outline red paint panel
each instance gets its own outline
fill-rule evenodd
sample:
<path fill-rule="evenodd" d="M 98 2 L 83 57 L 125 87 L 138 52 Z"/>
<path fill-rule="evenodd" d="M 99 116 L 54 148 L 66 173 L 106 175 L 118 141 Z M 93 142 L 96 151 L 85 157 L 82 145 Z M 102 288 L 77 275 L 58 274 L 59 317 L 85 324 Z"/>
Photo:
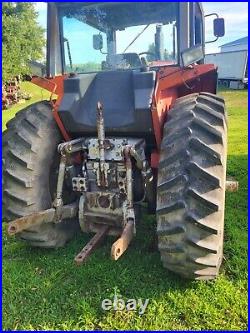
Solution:
<path fill-rule="evenodd" d="M 157 81 L 151 110 L 154 130 L 157 147 L 157 150 L 151 154 L 151 166 L 155 168 L 158 166 L 160 147 L 163 133 L 163 129 L 167 116 L 168 111 L 174 103 L 177 98 L 191 93 L 205 91 L 215 93 L 216 89 L 216 72 L 217 70 L 214 65 L 205 64 L 203 65 L 196 65 L 185 68 L 181 68 L 177 66 L 171 66 L 160 68 L 156 79 Z"/>
<path fill-rule="evenodd" d="M 50 100 L 52 104 L 53 108 L 53 115 L 56 122 L 60 130 L 63 137 L 66 141 L 70 141 L 70 137 L 65 128 L 60 118 L 58 113 L 58 109 L 63 97 L 64 93 L 64 79 L 68 76 L 66 75 L 60 75 L 62 76 L 57 76 L 52 78 L 34 77 L 33 77 L 31 82 L 51 92 Z M 54 100 L 53 96 L 55 95 L 58 97 Z"/>

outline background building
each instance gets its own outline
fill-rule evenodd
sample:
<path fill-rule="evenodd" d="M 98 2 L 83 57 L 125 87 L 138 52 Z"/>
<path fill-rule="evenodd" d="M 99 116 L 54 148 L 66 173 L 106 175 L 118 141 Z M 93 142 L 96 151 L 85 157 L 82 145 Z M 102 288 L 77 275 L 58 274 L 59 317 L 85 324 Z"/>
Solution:
<path fill-rule="evenodd" d="M 220 46 L 220 51 L 223 52 L 239 51 L 244 50 L 248 51 L 248 36 L 241 38 L 231 42 L 225 44 Z"/>

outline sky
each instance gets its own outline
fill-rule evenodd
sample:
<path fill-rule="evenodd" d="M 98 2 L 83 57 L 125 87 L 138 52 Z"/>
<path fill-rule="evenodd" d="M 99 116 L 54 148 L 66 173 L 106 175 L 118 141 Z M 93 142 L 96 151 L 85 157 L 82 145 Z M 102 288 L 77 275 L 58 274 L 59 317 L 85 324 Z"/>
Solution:
<path fill-rule="evenodd" d="M 248 35 L 248 2 L 202 2 L 205 14 L 213 13 L 215 12 L 221 17 L 225 18 L 225 36 L 221 38 L 216 42 L 207 44 L 206 47 L 206 53 L 210 53 L 219 52 L 219 46 L 229 42 Z M 42 2 L 35 2 L 35 5 L 38 12 L 38 21 L 40 25 L 46 28 L 46 11 L 47 5 Z M 213 23 L 212 21 L 214 17 L 210 18 L 205 18 L 205 32 L 207 41 L 214 39 L 213 32 Z M 140 37 L 134 47 L 137 47 L 141 51 L 142 49 L 142 45 L 145 45 L 146 39 L 146 33 Z M 131 39 L 131 35 L 125 33 L 121 35 L 122 39 L 122 43 L 121 47 L 127 45 Z M 81 46 L 77 42 L 78 46 L 77 52 L 79 55 L 79 47 L 81 50 Z M 128 51 L 135 51 L 132 46 Z M 150 29 L 147 32 L 147 34 L 151 34 Z M 72 34 L 71 38 L 75 38 Z M 74 51 L 72 49 L 72 54 Z M 70 46 L 73 48 L 73 45 Z M 134 35 L 133 33 L 132 39 Z M 70 44 L 74 44 L 73 42 Z M 90 44 L 88 48 L 89 50 Z"/>

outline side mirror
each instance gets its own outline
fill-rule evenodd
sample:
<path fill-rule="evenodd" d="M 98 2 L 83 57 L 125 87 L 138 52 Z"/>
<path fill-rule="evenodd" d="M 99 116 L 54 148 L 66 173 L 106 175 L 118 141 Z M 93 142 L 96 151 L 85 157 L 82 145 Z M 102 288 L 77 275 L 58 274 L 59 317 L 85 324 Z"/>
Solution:
<path fill-rule="evenodd" d="M 215 20 L 214 18 L 213 25 L 213 32 L 215 37 L 223 37 L 225 34 L 225 27 L 224 18 L 216 18 Z"/>
<path fill-rule="evenodd" d="M 101 34 L 97 34 L 99 35 L 93 35 L 93 48 L 96 50 L 102 50 L 103 46 L 103 39 Z"/>
<path fill-rule="evenodd" d="M 207 17 L 216 16 L 216 17 L 213 22 L 213 30 L 214 36 L 217 37 L 213 40 L 204 42 L 207 43 L 205 44 L 212 43 L 218 40 L 219 37 L 223 37 L 225 34 L 225 26 L 224 19 L 219 17 L 217 13 L 212 13 L 204 16 L 205 18 Z"/>

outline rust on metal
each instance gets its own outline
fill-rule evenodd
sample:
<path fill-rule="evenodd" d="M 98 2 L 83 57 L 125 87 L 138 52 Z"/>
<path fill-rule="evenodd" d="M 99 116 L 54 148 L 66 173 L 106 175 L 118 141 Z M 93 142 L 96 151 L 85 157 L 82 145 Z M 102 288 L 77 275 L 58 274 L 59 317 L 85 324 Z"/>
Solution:
<path fill-rule="evenodd" d="M 132 162 L 130 156 L 130 152 L 131 148 L 130 146 L 126 146 L 124 149 L 124 153 L 126 169 L 126 179 L 127 195 L 128 207 L 131 208 L 133 207 L 133 187 L 132 168 Z"/>
<path fill-rule="evenodd" d="M 100 243 L 106 235 L 107 234 L 110 227 L 111 226 L 105 225 L 101 225 L 98 231 L 94 236 L 85 246 L 75 258 L 74 260 L 77 265 L 80 265 L 85 262 L 90 255 L 93 251 Z"/>
<path fill-rule="evenodd" d="M 8 230 L 7 230 L 9 235 L 14 235 L 33 226 L 37 226 L 46 223 L 58 222 L 56 218 L 56 210 L 55 208 L 51 208 L 46 210 L 34 213 L 17 219 L 13 221 L 8 224 Z M 62 207 L 60 216 L 61 220 L 67 218 L 72 218 L 76 216 L 78 211 L 78 208 L 76 203 L 66 205 Z"/>
<path fill-rule="evenodd" d="M 17 219 L 14 221 L 9 223 L 8 226 L 8 233 L 9 235 L 13 235 L 18 233 L 32 226 L 36 226 L 41 224 L 44 223 L 52 222 L 54 218 L 55 214 L 55 210 L 56 209 L 52 208 L 47 210 L 31 214 L 27 216 Z"/>
<path fill-rule="evenodd" d="M 103 113 L 103 106 L 100 101 L 97 104 L 97 130 L 98 134 L 99 146 L 100 162 L 105 162 L 105 149 L 104 145 L 105 139 L 105 129 Z"/>
<path fill-rule="evenodd" d="M 125 252 L 133 237 L 134 233 L 134 222 L 133 220 L 129 220 L 126 225 L 124 229 L 120 238 L 114 243 L 113 244 L 111 250 L 111 257 L 114 261 L 115 260 L 119 259 L 121 255 Z"/>
<path fill-rule="evenodd" d="M 105 148 L 106 150 L 105 143 L 105 129 L 103 111 L 103 107 L 102 103 L 98 100 L 97 107 L 97 131 L 98 137 L 99 153 L 99 157 L 100 163 L 99 161 L 100 169 L 100 175 L 97 177 L 99 178 L 98 182 L 98 186 L 104 187 L 108 187 L 107 170 L 105 160 Z"/>
<path fill-rule="evenodd" d="M 226 191 L 230 192 L 234 192 L 238 191 L 239 187 L 239 182 L 234 180 L 227 180 L 226 183 Z"/>
<path fill-rule="evenodd" d="M 59 221 L 59 216 L 61 213 L 61 209 L 63 206 L 63 198 L 62 200 L 63 192 L 63 188 L 65 173 L 66 166 L 67 160 L 67 156 L 65 155 L 61 155 L 61 160 L 60 160 L 58 176 L 57 183 L 56 197 L 53 203 L 53 207 L 54 206 L 56 210 L 56 214 Z"/>

